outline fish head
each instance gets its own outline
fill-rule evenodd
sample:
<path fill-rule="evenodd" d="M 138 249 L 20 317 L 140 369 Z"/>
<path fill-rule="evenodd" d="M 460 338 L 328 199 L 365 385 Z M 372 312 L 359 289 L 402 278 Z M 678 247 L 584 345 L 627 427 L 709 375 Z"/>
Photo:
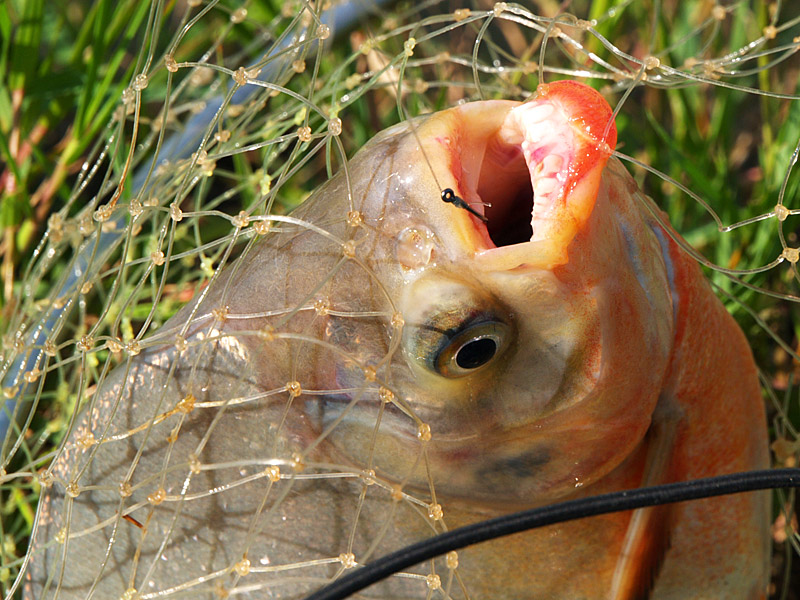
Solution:
<path fill-rule="evenodd" d="M 600 94 L 586 85 L 567 81 L 541 85 L 529 102 L 490 101 L 470 103 L 392 129 L 374 143 L 392 154 L 392 166 L 376 185 L 361 194 L 366 222 L 378 224 L 370 260 L 402 332 L 376 365 L 383 392 L 380 405 L 348 397 L 346 402 L 320 403 L 317 416 L 329 442 L 347 457 L 355 457 L 395 479 L 426 488 L 435 482 L 437 494 L 469 498 L 473 501 L 530 505 L 554 500 L 601 479 L 629 456 L 645 436 L 667 370 L 674 329 L 668 262 L 632 178 L 611 154 L 617 137 L 610 108 Z M 442 190 L 448 189 L 475 212 L 442 200 Z M 358 337 L 352 324 L 339 341 Z"/>

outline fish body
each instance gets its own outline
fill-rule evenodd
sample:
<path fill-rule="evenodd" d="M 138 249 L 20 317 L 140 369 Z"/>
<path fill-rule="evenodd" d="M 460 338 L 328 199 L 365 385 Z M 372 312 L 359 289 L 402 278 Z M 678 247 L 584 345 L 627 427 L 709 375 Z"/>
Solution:
<path fill-rule="evenodd" d="M 612 153 L 616 135 L 609 107 L 598 93 L 576 82 L 542 84 L 530 102 L 491 101 L 469 104 L 396 126 L 378 135 L 290 217 L 269 217 L 272 231 L 252 245 L 214 282 L 148 340 L 144 352 L 121 363 L 91 397 L 43 495 L 27 585 L 29 597 L 87 598 L 221 597 L 301 598 L 343 570 L 438 532 L 519 509 L 611 491 L 768 466 L 766 424 L 755 366 L 745 337 L 713 293 L 699 269 L 652 216 L 654 209 Z M 452 598 L 765 598 L 769 549 L 767 494 L 753 493 L 596 517 L 530 531 L 466 549 L 375 585 L 364 597 L 407 598 L 447 593 Z M 441 198 L 445 188 L 484 218 Z"/>

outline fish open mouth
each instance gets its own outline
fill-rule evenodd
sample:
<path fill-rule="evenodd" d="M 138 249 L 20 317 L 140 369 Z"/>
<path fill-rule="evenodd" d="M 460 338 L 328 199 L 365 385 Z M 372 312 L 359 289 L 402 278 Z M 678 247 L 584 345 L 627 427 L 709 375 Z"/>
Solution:
<path fill-rule="evenodd" d="M 488 220 L 487 229 L 491 240 L 499 247 L 531 241 L 541 237 L 545 219 L 553 212 L 565 185 L 575 151 L 574 134 L 564 115 L 553 103 L 545 101 L 524 104 L 511 110 L 493 139 L 488 140 L 477 191 L 483 202 L 488 203 L 485 214 Z"/>
<path fill-rule="evenodd" d="M 616 141 L 616 133 L 607 103 L 597 91 L 583 84 L 567 81 L 541 85 L 533 100 L 520 105 L 488 106 L 465 111 L 459 149 L 454 171 L 463 199 L 486 219 L 485 223 L 474 217 L 470 217 L 484 243 L 477 250 L 483 253 L 492 252 L 491 260 L 497 260 L 500 253 L 510 263 L 531 263 L 532 252 L 550 266 L 567 262 L 566 248 L 591 213 L 597 193 L 601 172 Z M 477 123 L 488 116 L 490 122 Z"/>

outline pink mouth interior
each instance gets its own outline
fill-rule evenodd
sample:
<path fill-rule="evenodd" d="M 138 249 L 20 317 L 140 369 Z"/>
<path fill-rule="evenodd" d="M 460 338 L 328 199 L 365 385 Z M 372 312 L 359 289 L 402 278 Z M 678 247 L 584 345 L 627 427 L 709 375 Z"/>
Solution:
<path fill-rule="evenodd" d="M 545 100 L 524 103 L 507 112 L 495 133 L 485 139 L 485 145 L 477 144 L 470 150 L 462 150 L 461 160 L 463 168 L 461 185 L 467 201 L 488 219 L 486 226 L 488 237 L 496 248 L 547 239 L 549 230 L 559 227 L 558 218 L 563 218 L 564 192 L 575 150 L 574 131 L 557 105 Z"/>

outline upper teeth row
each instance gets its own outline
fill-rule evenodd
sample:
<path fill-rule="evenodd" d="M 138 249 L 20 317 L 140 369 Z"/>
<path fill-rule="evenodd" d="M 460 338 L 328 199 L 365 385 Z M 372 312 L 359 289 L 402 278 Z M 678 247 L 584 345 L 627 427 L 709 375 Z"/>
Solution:
<path fill-rule="evenodd" d="M 552 104 L 544 102 L 540 103 L 533 102 L 519 106 L 511 111 L 515 116 L 521 139 L 520 144 L 523 154 L 531 172 L 532 181 L 536 204 L 542 205 L 553 196 L 557 196 L 563 188 L 567 174 L 563 167 L 568 163 L 572 146 L 571 130 L 562 114 Z"/>

